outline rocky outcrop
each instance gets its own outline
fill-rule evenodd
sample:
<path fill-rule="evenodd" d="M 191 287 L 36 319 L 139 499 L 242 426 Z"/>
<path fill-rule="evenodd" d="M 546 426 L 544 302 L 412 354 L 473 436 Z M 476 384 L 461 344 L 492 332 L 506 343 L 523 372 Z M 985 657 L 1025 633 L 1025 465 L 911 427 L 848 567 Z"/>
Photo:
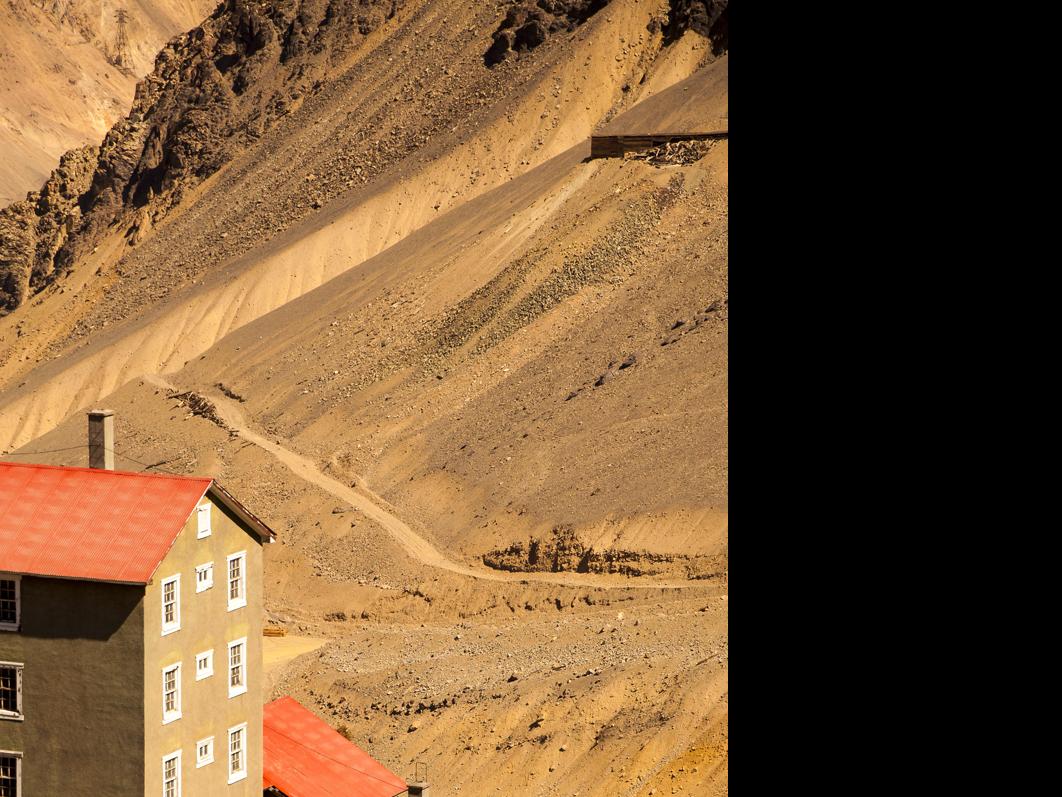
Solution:
<path fill-rule="evenodd" d="M 65 243 L 70 232 L 78 225 L 81 215 L 78 200 L 89 187 L 97 160 L 98 148 L 89 146 L 66 153 L 39 192 L 30 193 L 27 198 L 0 210 L 0 316 L 9 312 L 54 278 L 56 255 Z"/>
<path fill-rule="evenodd" d="M 255 140 L 323 77 L 330 61 L 341 57 L 363 37 L 395 14 L 398 0 L 226 0 L 201 26 L 172 41 L 159 54 L 153 74 L 139 84 L 131 113 L 107 134 L 91 189 L 81 203 L 86 208 L 85 245 L 120 213 L 151 205 L 152 222 L 178 202 L 184 193 L 223 166 L 248 142 Z M 76 250 L 63 254 L 76 257 Z"/>
<path fill-rule="evenodd" d="M 138 84 L 130 114 L 113 126 L 98 149 L 77 150 L 76 163 L 65 161 L 42 192 L 5 210 L 0 225 L 0 309 L 10 311 L 93 248 L 107 230 L 119 226 L 134 246 L 194 187 L 222 167 L 325 80 L 330 67 L 359 45 L 363 38 L 395 15 L 402 0 L 226 0 L 198 27 L 170 41 L 157 56 L 154 71 Z M 63 202 L 58 203 L 51 183 L 60 180 Z"/>
<path fill-rule="evenodd" d="M 563 524 L 552 529 L 549 539 L 532 537 L 527 545 L 517 542 L 504 549 L 492 551 L 483 556 L 483 563 L 495 569 L 513 572 L 552 572 L 605 573 L 635 576 L 658 574 L 673 569 L 666 566 L 687 557 L 611 548 L 600 551 L 593 550 L 580 541 L 573 526 Z"/>
<path fill-rule="evenodd" d="M 493 36 L 493 43 L 483 57 L 487 66 L 492 66 L 502 61 L 512 53 L 526 52 L 542 44 L 551 35 L 560 31 L 571 31 L 608 4 L 609 0 L 517 0 L 509 9 Z"/>
<path fill-rule="evenodd" d="M 711 40 L 714 55 L 719 55 L 728 50 L 728 0 L 670 0 L 670 9 L 667 22 L 663 29 L 666 44 L 675 41 L 687 30 L 692 30 Z"/>
<path fill-rule="evenodd" d="M 551 36 L 562 31 L 571 31 L 609 4 L 609 0 L 512 0 L 512 4 L 493 35 L 493 42 L 484 55 L 484 62 L 489 67 L 496 65 L 512 55 L 529 51 L 544 43 Z M 649 24 L 650 31 L 663 32 L 665 43 L 675 42 L 687 30 L 692 30 L 710 39 L 714 55 L 718 55 L 728 50 L 728 0 L 670 0 L 670 8 L 666 18 L 652 19 Z"/>

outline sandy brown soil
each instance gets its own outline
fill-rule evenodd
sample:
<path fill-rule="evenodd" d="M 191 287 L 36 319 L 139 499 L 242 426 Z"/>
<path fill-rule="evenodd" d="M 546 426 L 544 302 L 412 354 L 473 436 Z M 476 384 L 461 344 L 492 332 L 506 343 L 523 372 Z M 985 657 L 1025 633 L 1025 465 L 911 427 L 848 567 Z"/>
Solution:
<path fill-rule="evenodd" d="M 686 112 L 664 92 L 698 69 L 726 69 L 694 32 L 666 48 L 646 24 L 666 4 L 616 0 L 572 31 L 559 30 L 530 52 L 508 57 L 488 74 L 482 60 L 500 14 L 428 0 L 408 7 L 351 66 L 380 77 L 391 58 L 441 71 L 413 42 L 425 26 L 479 84 L 460 79 L 461 92 L 492 83 L 484 104 L 461 108 L 457 131 L 348 185 L 339 143 L 357 140 L 360 122 L 308 101 L 262 141 L 193 191 L 142 243 L 130 248 L 119 231 L 48 290 L 0 321 L 0 443 L 17 460 L 84 464 L 84 406 L 101 402 L 116 410 L 119 468 L 214 474 L 279 533 L 266 555 L 267 619 L 292 635 L 271 654 L 273 694 L 291 693 L 402 775 L 422 760 L 442 794 L 620 795 L 726 794 L 728 751 L 728 461 L 727 456 L 728 142 L 717 142 L 683 159 L 587 161 L 586 134 L 643 99 L 663 96 L 660 114 Z M 323 95 L 362 103 L 376 101 L 364 84 L 339 78 Z M 321 208 L 305 201 L 311 172 L 323 183 Z M 713 71 L 714 99 L 724 112 L 726 80 Z M 387 123 L 418 125 L 412 111 L 394 110 Z"/>
<path fill-rule="evenodd" d="M 266 550 L 268 622 L 286 627 L 293 637 L 267 641 L 281 649 L 266 656 L 273 696 L 293 694 L 398 772 L 409 772 L 416 761 L 427 762 L 432 783 L 447 793 L 608 794 L 722 794 L 726 792 L 727 736 L 727 593 L 725 577 L 674 586 L 674 580 L 557 574 L 544 582 L 509 573 L 488 574 L 498 579 L 471 578 L 421 563 L 369 517 L 308 481 L 299 480 L 276 456 L 183 406 L 152 382 L 134 382 L 110 398 L 119 418 L 120 457 L 125 465 L 214 472 L 280 531 L 280 541 Z M 72 422 L 37 442 L 48 449 L 76 446 L 81 424 Z M 79 450 L 36 455 L 37 460 L 78 461 Z"/>
<path fill-rule="evenodd" d="M 282 677 L 291 661 L 298 656 L 315 651 L 328 640 L 320 638 L 291 635 L 281 637 L 264 637 L 263 642 L 263 668 L 267 693 L 272 694 L 280 677 Z"/>
<path fill-rule="evenodd" d="M 400 333 L 392 318 L 373 311 L 410 295 L 395 290 L 364 306 L 335 285 L 328 300 L 310 296 L 291 310 L 293 320 L 268 316 L 218 344 L 186 370 L 159 379 L 136 380 L 106 400 L 118 411 L 122 464 L 215 473 L 280 531 L 281 543 L 269 551 L 267 570 L 270 618 L 300 635 L 332 639 L 324 648 L 294 659 L 274 690 L 297 695 L 399 772 L 424 759 L 439 786 L 472 794 L 493 793 L 515 778 L 527 794 L 637 794 L 726 791 L 726 582 L 725 380 L 713 388 L 712 372 L 725 373 L 725 312 L 714 312 L 694 328 L 697 307 L 725 298 L 725 270 L 703 258 L 714 231 L 706 205 L 725 211 L 725 195 L 710 187 L 725 164 L 725 143 L 693 166 L 657 168 L 640 163 L 575 164 L 577 168 L 625 174 L 645 191 L 677 173 L 700 174 L 702 193 L 677 198 L 651 233 L 659 247 L 610 281 L 585 286 L 519 331 L 504 352 L 474 353 L 470 343 L 419 375 L 406 367 L 383 373 L 386 394 L 373 384 L 356 391 L 360 367 L 378 369 L 383 362 L 341 335 L 379 339 Z M 547 532 L 558 522 L 573 523 L 587 544 L 674 554 L 679 565 L 650 578 L 490 571 L 479 560 L 486 551 Z M 84 422 L 78 415 L 33 445 L 43 451 L 78 446 Z M 204 417 L 184 398 L 166 398 L 188 390 L 200 391 L 216 408 Z M 639 355 L 638 365 L 609 372 L 609 361 L 622 361 L 629 349 Z M 571 364 L 558 355 L 566 342 L 578 341 L 580 357 Z M 76 463 L 81 449 L 34 457 Z M 680 581 L 694 555 L 704 579 Z M 593 229 L 592 214 L 569 221 L 573 230 Z M 421 281 L 423 259 L 402 257 Z M 542 225 L 562 248 L 566 239 L 550 223 Z M 427 542 L 426 549 L 403 538 L 407 528 Z M 476 448 L 460 455 L 466 437 Z M 401 528 L 379 521 L 399 517 Z"/>

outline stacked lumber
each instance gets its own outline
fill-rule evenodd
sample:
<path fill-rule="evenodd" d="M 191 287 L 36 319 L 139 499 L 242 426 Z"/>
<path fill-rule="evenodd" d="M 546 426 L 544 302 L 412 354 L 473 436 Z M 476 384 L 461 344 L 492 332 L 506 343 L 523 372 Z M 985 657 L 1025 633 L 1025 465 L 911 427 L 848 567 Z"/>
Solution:
<path fill-rule="evenodd" d="M 728 130 L 718 130 L 705 133 L 657 134 L 637 135 L 595 135 L 591 137 L 591 158 L 623 157 L 627 152 L 635 152 L 661 146 L 678 141 L 693 141 L 728 138 Z"/>

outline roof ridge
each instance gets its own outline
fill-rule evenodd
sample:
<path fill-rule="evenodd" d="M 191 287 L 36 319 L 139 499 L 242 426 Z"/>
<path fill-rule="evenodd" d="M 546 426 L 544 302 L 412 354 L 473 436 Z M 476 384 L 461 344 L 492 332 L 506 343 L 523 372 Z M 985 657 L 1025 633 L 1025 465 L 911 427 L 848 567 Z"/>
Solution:
<path fill-rule="evenodd" d="M 0 461 L 0 466 L 5 466 L 17 468 L 28 468 L 88 472 L 104 475 L 108 474 L 115 475 L 157 479 L 175 479 L 193 481 L 216 481 L 213 476 L 202 476 L 171 474 L 138 472 L 76 466 L 53 465 L 41 463 L 31 463 Z"/>

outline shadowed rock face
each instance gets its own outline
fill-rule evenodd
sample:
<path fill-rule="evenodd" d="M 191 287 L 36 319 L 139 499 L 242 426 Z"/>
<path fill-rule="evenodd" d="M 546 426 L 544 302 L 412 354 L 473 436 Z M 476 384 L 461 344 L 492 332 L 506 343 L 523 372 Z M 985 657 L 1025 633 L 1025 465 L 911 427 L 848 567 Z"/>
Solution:
<path fill-rule="evenodd" d="M 678 39 L 687 30 L 691 29 L 711 40 L 713 53 L 717 55 L 728 50 L 728 0 L 670 0 L 670 10 L 667 23 L 664 29 L 665 43 L 670 43 Z"/>
<path fill-rule="evenodd" d="M 109 128 L 128 112 L 137 81 L 152 71 L 155 57 L 166 42 L 200 23 L 215 10 L 220 0 L 5 0 L 0 6 L 0 56 L 4 69 L 0 85 L 0 152 L 5 156 L 0 162 L 0 208 L 24 199 L 29 191 L 38 191 L 58 164 L 62 153 L 90 144 L 98 145 Z"/>
<path fill-rule="evenodd" d="M 66 153 L 41 190 L 29 194 L 26 199 L 16 202 L 0 211 L 0 316 L 14 309 L 53 278 L 55 270 L 55 256 L 80 218 L 79 199 L 89 187 L 97 159 L 98 148 L 89 146 Z"/>
<path fill-rule="evenodd" d="M 514 53 L 522 53 L 536 48 L 557 32 L 573 30 L 607 5 L 610 0 L 515 0 L 493 36 L 493 43 L 484 55 L 484 62 L 489 67 L 501 62 Z M 718 55 L 728 50 L 728 0 L 670 0 L 670 9 L 665 22 L 650 23 L 652 29 L 663 32 L 666 45 L 678 40 L 686 30 L 693 30 L 711 40 L 714 54 Z"/>
<path fill-rule="evenodd" d="M 492 66 L 502 61 L 513 52 L 523 52 L 533 49 L 541 44 L 551 35 L 559 31 L 570 31 L 607 5 L 609 0 L 520 0 L 512 5 L 493 36 L 493 43 L 483 57 L 487 66 Z"/>
<path fill-rule="evenodd" d="M 121 224 L 134 234 L 146 225 L 155 224 L 193 187 L 218 170 L 286 113 L 327 76 L 329 66 L 360 45 L 362 39 L 394 16 L 402 0 L 226 0 L 198 27 L 172 40 L 157 56 L 154 71 L 138 84 L 131 112 L 109 131 L 101 145 L 68 153 L 41 192 L 0 212 L 0 313 L 13 310 L 89 251 L 108 228 Z"/>
<path fill-rule="evenodd" d="M 139 85 L 131 114 L 107 134 L 91 189 L 82 199 L 89 236 L 102 224 L 109 224 L 117 208 L 136 209 L 152 203 L 154 212 L 163 212 L 180 200 L 183 191 L 215 172 L 248 142 L 254 140 L 320 79 L 325 76 L 329 62 L 356 46 L 361 38 L 395 15 L 398 0 L 226 0 L 203 25 L 172 41 L 158 56 L 154 73 Z"/>

